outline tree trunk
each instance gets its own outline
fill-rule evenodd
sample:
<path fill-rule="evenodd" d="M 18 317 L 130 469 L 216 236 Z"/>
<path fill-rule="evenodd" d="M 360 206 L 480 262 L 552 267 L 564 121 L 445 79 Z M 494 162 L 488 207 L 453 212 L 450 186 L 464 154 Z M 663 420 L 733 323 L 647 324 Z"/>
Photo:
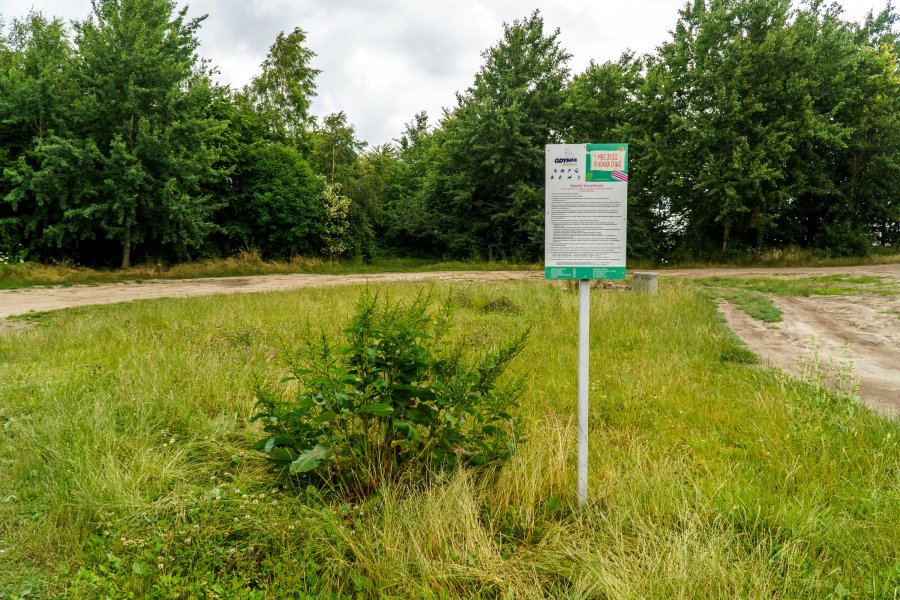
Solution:
<path fill-rule="evenodd" d="M 726 252 L 730 234 L 731 224 L 727 222 L 724 226 L 723 235 L 722 248 L 722 252 Z"/>
<path fill-rule="evenodd" d="M 129 226 L 125 231 L 122 241 L 122 259 L 121 268 L 126 268 L 130 267 L 131 238 L 131 232 Z"/>

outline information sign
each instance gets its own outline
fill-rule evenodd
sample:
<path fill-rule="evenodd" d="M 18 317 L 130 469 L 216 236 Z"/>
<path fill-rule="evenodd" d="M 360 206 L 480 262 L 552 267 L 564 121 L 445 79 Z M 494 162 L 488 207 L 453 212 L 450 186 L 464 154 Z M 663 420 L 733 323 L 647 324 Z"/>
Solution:
<path fill-rule="evenodd" d="M 590 279 L 625 279 L 627 212 L 628 144 L 557 144 L 546 146 L 545 203 L 545 278 L 550 279 L 579 279 L 578 388 L 578 441 L 577 446 L 578 506 L 585 507 L 588 497 L 589 389 L 589 359 Z"/>
<path fill-rule="evenodd" d="M 555 144 L 546 146 L 545 181 L 545 278 L 550 279 L 625 279 L 628 166 L 628 144 Z"/>

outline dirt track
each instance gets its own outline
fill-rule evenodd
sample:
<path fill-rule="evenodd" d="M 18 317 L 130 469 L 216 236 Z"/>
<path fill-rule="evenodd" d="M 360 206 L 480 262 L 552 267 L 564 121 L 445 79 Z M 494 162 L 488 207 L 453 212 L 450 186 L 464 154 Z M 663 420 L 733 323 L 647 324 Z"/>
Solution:
<path fill-rule="evenodd" d="M 817 373 L 828 384 L 852 392 L 857 386 L 859 395 L 873 407 L 888 414 L 900 415 L 900 303 L 899 299 L 873 296 L 837 297 L 780 297 L 773 300 L 783 313 L 783 323 L 769 324 L 753 319 L 732 305 L 721 305 L 729 325 L 745 342 L 767 362 L 781 367 L 799 376 Z"/>
<path fill-rule="evenodd" d="M 872 406 L 889 414 L 900 415 L 900 300 L 895 296 L 814 297 L 804 298 L 775 298 L 783 313 L 785 322 L 773 325 L 756 321 L 730 305 L 721 306 L 729 324 L 764 361 L 799 374 L 817 358 L 821 371 L 835 375 L 852 372 L 852 378 L 858 378 L 859 394 Z M 366 275 L 284 275 L 142 282 L 105 285 L 0 290 L 0 331 L 21 328 L 21 323 L 2 321 L 7 317 L 35 311 L 46 311 L 85 305 L 114 303 L 140 299 L 195 296 L 228 293 L 273 291 L 369 282 L 420 282 L 433 281 L 456 282 L 521 280 L 543 281 L 543 273 L 539 271 L 462 271 L 456 272 L 393 273 Z M 829 274 L 842 273 L 888 277 L 900 281 L 900 264 L 849 267 L 799 268 L 700 269 L 659 271 L 662 276 L 696 277 L 789 274 Z"/>
<path fill-rule="evenodd" d="M 298 274 L 195 279 L 185 280 L 158 280 L 136 283 L 123 283 L 88 286 L 33 288 L 14 290 L 0 290 L 0 320 L 16 315 L 96 304 L 108 304 L 143 299 L 198 296 L 219 294 L 282 291 L 300 288 L 331 286 L 372 282 L 428 282 L 432 281 L 455 282 L 520 280 L 543 280 L 543 271 L 448 271 L 446 272 L 392 273 L 361 275 L 320 275 Z"/>

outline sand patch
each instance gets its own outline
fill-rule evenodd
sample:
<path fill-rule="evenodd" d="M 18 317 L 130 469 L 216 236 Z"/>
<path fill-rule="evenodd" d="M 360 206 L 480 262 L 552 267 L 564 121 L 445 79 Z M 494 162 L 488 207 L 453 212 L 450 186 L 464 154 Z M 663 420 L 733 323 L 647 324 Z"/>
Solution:
<path fill-rule="evenodd" d="M 764 361 L 783 368 L 799 376 L 813 373 L 832 385 L 846 390 L 858 387 L 859 396 L 870 406 L 890 415 L 900 415 L 900 301 L 896 296 L 867 296 L 848 297 L 778 297 L 772 299 L 783 312 L 783 322 L 772 324 L 755 320 L 727 302 L 720 305 L 729 325 Z"/>

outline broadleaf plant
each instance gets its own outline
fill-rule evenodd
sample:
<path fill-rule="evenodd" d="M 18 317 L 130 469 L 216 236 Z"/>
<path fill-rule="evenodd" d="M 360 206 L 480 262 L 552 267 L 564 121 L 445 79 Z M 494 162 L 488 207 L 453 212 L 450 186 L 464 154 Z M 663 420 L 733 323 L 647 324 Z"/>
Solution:
<path fill-rule="evenodd" d="M 300 350 L 285 350 L 285 362 L 290 374 L 276 386 L 258 385 L 255 421 L 261 422 L 267 435 L 253 446 L 293 475 L 306 474 L 348 485 L 362 493 L 386 482 L 421 476 L 466 465 L 480 466 L 500 461 L 512 454 L 517 443 L 515 409 L 522 390 L 521 382 L 502 377 L 507 367 L 526 345 L 527 331 L 471 358 L 445 338 L 452 323 L 448 303 L 438 311 L 429 310 L 430 296 L 421 294 L 408 304 L 385 301 L 367 291 L 362 294 L 338 344 L 324 335 L 306 338 Z M 292 393 L 283 385 L 290 380 L 298 384 Z"/>

